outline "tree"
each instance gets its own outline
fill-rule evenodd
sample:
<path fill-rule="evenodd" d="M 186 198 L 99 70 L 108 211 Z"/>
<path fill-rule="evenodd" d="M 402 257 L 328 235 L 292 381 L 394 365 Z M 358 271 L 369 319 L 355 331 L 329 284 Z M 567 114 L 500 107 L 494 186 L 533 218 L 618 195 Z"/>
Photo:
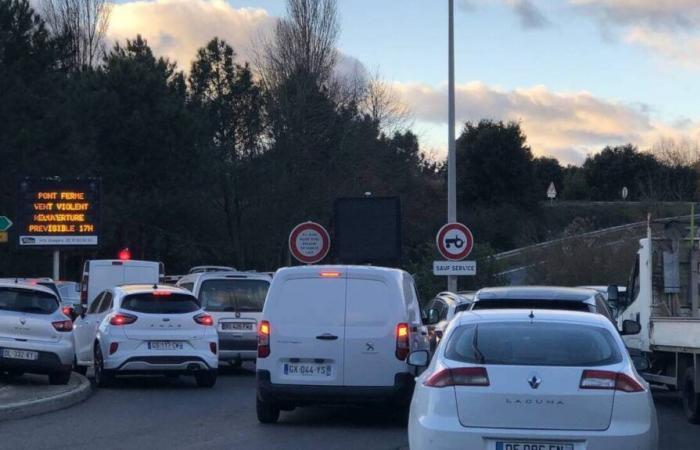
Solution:
<path fill-rule="evenodd" d="M 70 46 L 70 52 L 67 63 L 74 70 L 79 70 L 83 68 L 92 66 L 102 59 L 105 53 L 105 40 L 113 4 L 106 0 L 41 0 L 41 11 L 50 31 L 53 35 L 66 39 Z"/>
<path fill-rule="evenodd" d="M 215 38 L 199 51 L 190 71 L 189 82 L 192 102 L 198 110 L 204 134 L 206 151 L 205 156 L 218 163 L 211 165 L 221 193 L 214 197 L 225 215 L 225 222 L 229 238 L 236 251 L 231 251 L 231 258 L 241 266 L 246 266 L 243 221 L 244 209 L 254 191 L 246 188 L 255 182 L 246 177 L 245 163 L 258 155 L 261 149 L 260 141 L 263 128 L 261 92 L 255 83 L 248 64 L 240 65 L 235 63 L 235 51 L 225 42 Z"/>

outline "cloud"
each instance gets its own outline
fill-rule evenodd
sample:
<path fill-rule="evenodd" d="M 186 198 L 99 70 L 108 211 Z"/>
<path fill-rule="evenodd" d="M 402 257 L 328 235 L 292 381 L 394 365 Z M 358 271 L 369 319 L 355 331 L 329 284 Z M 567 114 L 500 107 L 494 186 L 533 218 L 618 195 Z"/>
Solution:
<path fill-rule="evenodd" d="M 549 20 L 531 0 L 508 0 L 508 4 L 512 7 L 518 18 L 522 27 L 526 29 L 539 29 L 546 28 L 552 25 Z"/>
<path fill-rule="evenodd" d="M 457 86 L 456 90 L 457 118 L 459 123 L 488 119 L 520 122 L 536 155 L 552 155 L 568 163 L 581 163 L 587 154 L 595 153 L 607 145 L 632 143 L 646 149 L 662 136 L 671 137 L 687 136 L 700 137 L 698 124 L 685 124 L 683 130 L 672 124 L 659 123 L 652 120 L 649 108 L 644 105 L 632 105 L 598 98 L 586 92 L 565 93 L 553 92 L 542 86 L 511 90 L 500 90 L 478 81 Z M 443 129 L 446 121 L 447 90 L 445 86 L 438 88 L 429 85 L 416 83 L 395 83 L 394 87 L 402 100 L 409 105 L 417 122 Z"/>
<path fill-rule="evenodd" d="M 239 56 L 239 61 L 250 61 L 254 58 L 253 38 L 268 32 L 274 27 L 275 19 L 263 9 L 251 8 L 234 8 L 224 0 L 158 0 L 148 1 L 143 0 L 123 3 L 115 3 L 108 33 L 109 40 L 122 42 L 126 39 L 132 39 L 140 33 L 148 42 L 155 54 L 177 61 L 181 68 L 188 69 L 198 50 L 214 37 L 222 38 L 234 47 Z"/>

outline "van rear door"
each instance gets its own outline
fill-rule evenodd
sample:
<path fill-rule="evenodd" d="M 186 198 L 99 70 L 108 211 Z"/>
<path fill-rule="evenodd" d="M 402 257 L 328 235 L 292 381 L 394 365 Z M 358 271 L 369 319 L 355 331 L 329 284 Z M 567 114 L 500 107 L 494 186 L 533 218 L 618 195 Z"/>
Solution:
<path fill-rule="evenodd" d="M 159 283 L 159 264 L 155 262 L 128 261 L 124 265 L 123 279 L 122 284 L 155 284 Z"/>
<path fill-rule="evenodd" d="M 271 381 L 276 384 L 317 385 L 343 385 L 343 344 L 345 337 L 345 307 L 346 277 L 344 271 L 323 272 L 320 268 L 318 272 L 308 271 L 290 276 L 282 280 L 275 290 L 270 292 L 268 301 L 273 300 L 264 308 L 270 311 L 270 315 L 266 316 L 270 323 L 270 363 Z"/>
<path fill-rule="evenodd" d="M 107 289 L 123 284 L 123 271 L 122 262 L 118 261 L 89 261 L 87 277 L 88 275 L 87 306 L 91 305 L 97 296 Z"/>
<path fill-rule="evenodd" d="M 395 375 L 406 365 L 396 358 L 396 332 L 398 324 L 404 321 L 402 312 L 403 302 L 398 286 L 392 288 L 385 276 L 372 273 L 361 268 L 348 274 L 346 303 L 346 323 L 344 353 L 345 357 L 345 386 L 394 386 Z"/>

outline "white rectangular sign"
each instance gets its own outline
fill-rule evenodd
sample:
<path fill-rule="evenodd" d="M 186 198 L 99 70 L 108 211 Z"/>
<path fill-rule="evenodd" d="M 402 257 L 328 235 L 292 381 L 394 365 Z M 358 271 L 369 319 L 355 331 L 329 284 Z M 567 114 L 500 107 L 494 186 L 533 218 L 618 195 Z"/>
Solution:
<path fill-rule="evenodd" d="M 19 236 L 19 246 L 78 246 L 85 245 L 94 246 L 98 244 L 98 236 Z"/>
<path fill-rule="evenodd" d="M 437 276 L 472 276 L 476 275 L 476 261 L 434 261 L 433 266 L 433 273 Z"/>

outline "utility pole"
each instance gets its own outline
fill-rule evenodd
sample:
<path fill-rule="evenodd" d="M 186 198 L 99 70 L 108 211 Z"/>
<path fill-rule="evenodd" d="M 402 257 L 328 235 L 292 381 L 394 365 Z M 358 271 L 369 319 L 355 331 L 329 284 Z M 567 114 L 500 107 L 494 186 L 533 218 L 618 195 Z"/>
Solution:
<path fill-rule="evenodd" d="M 448 207 L 448 223 L 453 223 L 457 222 L 456 181 L 456 145 L 455 126 L 456 122 L 455 115 L 455 69 L 454 34 L 454 0 L 449 0 L 449 47 L 448 112 Z M 458 278 L 455 276 L 448 276 L 448 291 L 457 292 L 457 282 Z"/>

